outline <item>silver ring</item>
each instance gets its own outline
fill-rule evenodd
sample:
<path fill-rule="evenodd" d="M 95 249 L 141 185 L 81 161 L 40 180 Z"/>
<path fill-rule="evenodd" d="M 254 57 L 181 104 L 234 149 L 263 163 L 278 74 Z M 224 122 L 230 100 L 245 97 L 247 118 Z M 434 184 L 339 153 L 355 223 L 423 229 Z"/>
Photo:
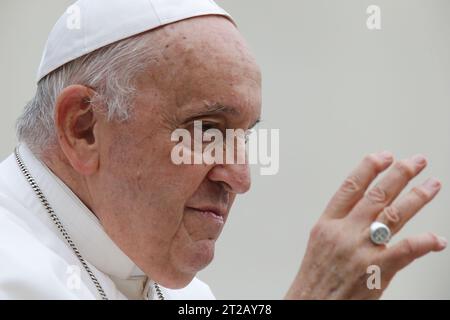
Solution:
<path fill-rule="evenodd" d="M 370 229 L 370 238 L 373 243 L 377 245 L 387 244 L 389 241 L 391 237 L 391 232 L 389 228 L 389 227 L 382 223 L 376 221 L 371 224 Z"/>

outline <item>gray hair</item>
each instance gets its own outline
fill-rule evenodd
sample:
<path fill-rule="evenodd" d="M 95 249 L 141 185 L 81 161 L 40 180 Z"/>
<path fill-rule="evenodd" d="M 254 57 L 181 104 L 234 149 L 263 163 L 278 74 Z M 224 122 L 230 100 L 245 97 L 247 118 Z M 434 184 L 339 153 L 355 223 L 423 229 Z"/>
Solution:
<path fill-rule="evenodd" d="M 130 117 L 130 112 L 136 89 L 136 78 L 150 63 L 151 50 L 148 39 L 150 31 L 106 46 L 70 62 L 52 72 L 39 81 L 35 95 L 26 105 L 22 114 L 16 122 L 16 131 L 19 141 L 26 143 L 33 153 L 40 155 L 48 147 L 55 144 L 57 140 L 54 119 L 54 109 L 57 98 L 63 89 L 74 84 L 78 84 L 93 88 L 97 94 L 90 100 L 94 106 L 100 102 L 107 107 L 108 120 L 124 121 Z"/>

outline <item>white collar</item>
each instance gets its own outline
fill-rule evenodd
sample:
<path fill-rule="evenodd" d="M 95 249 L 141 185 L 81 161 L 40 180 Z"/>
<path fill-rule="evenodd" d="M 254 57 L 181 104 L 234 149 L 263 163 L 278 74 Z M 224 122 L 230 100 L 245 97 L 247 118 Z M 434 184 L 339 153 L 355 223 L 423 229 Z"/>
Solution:
<path fill-rule="evenodd" d="M 96 216 L 86 206 L 70 189 L 64 182 L 60 179 L 42 162 L 36 157 L 25 144 L 20 144 L 19 148 L 19 152 L 26 166 L 35 180 L 42 190 L 53 209 L 58 216 L 81 253 L 84 258 L 102 272 L 110 276 L 119 288 L 128 285 L 126 280 L 130 280 L 130 282 L 139 282 L 139 287 L 148 279 L 145 275 L 135 264 L 112 240 L 104 230 Z M 123 291 L 129 291 L 125 287 Z"/>

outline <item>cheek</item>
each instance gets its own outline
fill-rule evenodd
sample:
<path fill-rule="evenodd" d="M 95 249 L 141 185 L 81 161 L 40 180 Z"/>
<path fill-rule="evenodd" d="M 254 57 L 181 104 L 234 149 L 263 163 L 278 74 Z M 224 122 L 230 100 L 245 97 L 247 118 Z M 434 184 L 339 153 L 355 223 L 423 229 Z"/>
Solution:
<path fill-rule="evenodd" d="M 116 151 L 117 157 L 111 161 L 112 157 L 107 161 L 107 166 L 104 171 L 107 176 L 103 181 L 103 190 L 110 190 L 104 194 L 110 204 L 109 208 L 115 212 L 117 217 L 122 212 L 127 212 L 128 223 L 136 228 L 143 228 L 147 234 L 158 232 L 161 239 L 165 233 L 167 238 L 171 237 L 180 225 L 183 217 L 183 212 L 187 201 L 198 188 L 206 177 L 209 168 L 203 165 L 177 165 L 173 164 L 170 157 L 171 145 L 156 145 L 156 141 L 148 141 L 151 146 L 130 147 L 120 151 Z M 143 234 L 142 230 L 136 234 Z"/>

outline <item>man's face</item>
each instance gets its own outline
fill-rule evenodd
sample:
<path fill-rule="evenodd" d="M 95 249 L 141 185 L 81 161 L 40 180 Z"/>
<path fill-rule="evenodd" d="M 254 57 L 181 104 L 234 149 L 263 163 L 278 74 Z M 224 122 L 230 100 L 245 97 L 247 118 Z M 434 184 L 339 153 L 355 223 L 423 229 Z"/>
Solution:
<path fill-rule="evenodd" d="M 178 142 L 170 140 L 172 132 L 181 127 L 193 133 L 194 120 L 201 120 L 205 128 L 216 128 L 225 133 L 225 129 L 249 129 L 259 119 L 261 100 L 260 73 L 242 38 L 231 22 L 221 17 L 210 16 L 181 21 L 152 32 L 162 49 L 154 58 L 155 62 L 139 80 L 138 91 L 131 119 L 124 123 L 107 123 L 97 128 L 100 139 L 100 168 L 93 187 L 97 190 L 92 206 L 107 232 L 116 243 L 146 274 L 166 287 L 177 288 L 187 285 L 198 271 L 210 263 L 213 257 L 215 243 L 221 232 L 236 194 L 245 192 L 251 187 L 248 165 L 228 164 L 221 165 L 193 164 L 175 165 L 171 159 L 171 151 Z"/>

